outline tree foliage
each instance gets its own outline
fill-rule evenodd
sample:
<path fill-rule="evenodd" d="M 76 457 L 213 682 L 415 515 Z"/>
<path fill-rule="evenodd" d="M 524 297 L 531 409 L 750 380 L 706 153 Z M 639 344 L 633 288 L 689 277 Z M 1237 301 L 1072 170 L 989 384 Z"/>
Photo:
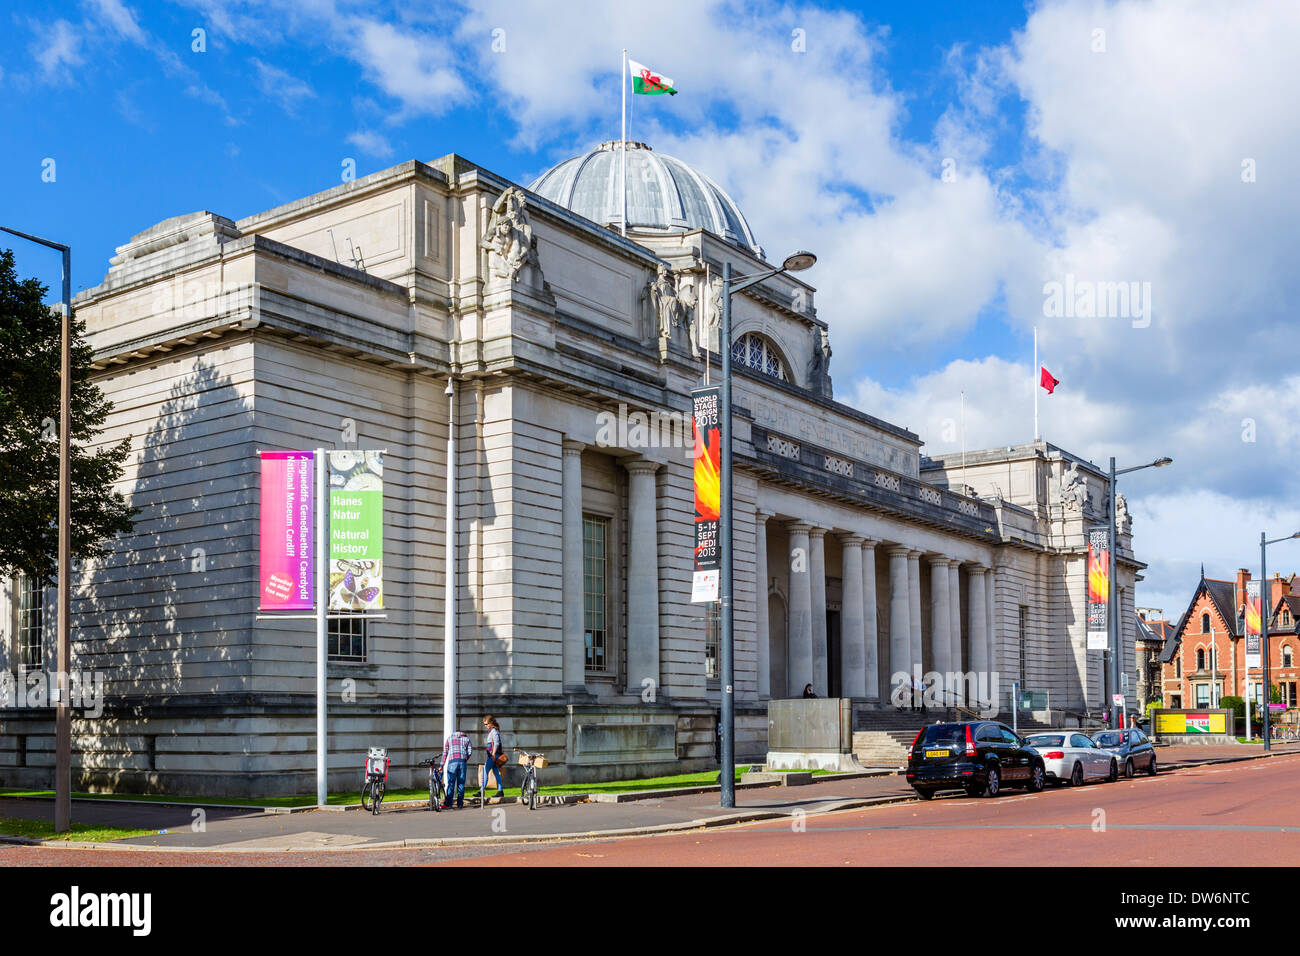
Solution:
<path fill-rule="evenodd" d="M 18 572 L 51 579 L 56 573 L 58 534 L 58 430 L 60 418 L 61 312 L 44 304 L 48 288 L 35 279 L 18 279 L 11 250 L 0 249 L 0 576 Z M 102 558 L 106 540 L 131 529 L 136 512 L 112 485 L 121 478 L 130 447 L 130 437 L 113 446 L 96 443 L 112 407 L 91 378 L 92 349 L 84 340 L 85 325 L 74 316 L 72 330 L 71 474 L 72 484 L 71 547 L 74 561 Z"/>

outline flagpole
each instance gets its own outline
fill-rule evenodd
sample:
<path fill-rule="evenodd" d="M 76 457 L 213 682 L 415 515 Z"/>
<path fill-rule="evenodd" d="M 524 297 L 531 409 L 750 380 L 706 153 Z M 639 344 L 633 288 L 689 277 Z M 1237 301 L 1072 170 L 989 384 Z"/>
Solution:
<path fill-rule="evenodd" d="M 621 84 L 622 98 L 622 125 L 620 146 L 621 158 L 621 234 L 625 239 L 627 235 L 627 204 L 626 171 L 627 119 L 627 84 L 628 80 L 627 53 L 625 47 L 622 52 Z"/>
<path fill-rule="evenodd" d="M 1038 409 L 1038 393 L 1040 377 L 1039 366 L 1037 329 L 1035 325 L 1033 329 L 1034 339 L 1034 368 L 1031 377 L 1031 386 L 1034 397 L 1034 441 L 1036 442 L 1040 439 Z"/>
<path fill-rule="evenodd" d="M 965 478 L 966 478 L 966 431 L 965 412 L 964 389 L 961 393 L 961 418 L 962 452 L 962 487 L 960 493 L 963 495 L 967 494 Z"/>

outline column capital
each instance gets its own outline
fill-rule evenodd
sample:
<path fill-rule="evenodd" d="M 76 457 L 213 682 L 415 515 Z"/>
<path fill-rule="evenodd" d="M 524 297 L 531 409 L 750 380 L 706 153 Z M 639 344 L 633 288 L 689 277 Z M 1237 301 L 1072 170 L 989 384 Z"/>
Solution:
<path fill-rule="evenodd" d="M 773 516 L 772 512 L 759 508 L 755 510 L 755 520 L 757 525 L 762 526 Z"/>
<path fill-rule="evenodd" d="M 562 453 L 567 456 L 579 455 L 586 449 L 586 444 L 566 437 L 562 442 Z"/>
<path fill-rule="evenodd" d="M 799 521 L 794 521 L 787 524 L 787 530 L 789 534 L 797 534 L 808 535 L 812 529 L 811 525 L 805 522 Z"/>
<path fill-rule="evenodd" d="M 631 474 L 635 475 L 648 474 L 653 475 L 660 467 L 660 463 L 646 459 L 640 458 L 626 460 L 622 462 L 624 468 Z"/>
<path fill-rule="evenodd" d="M 967 568 L 968 574 L 973 576 L 980 575 L 984 575 L 989 569 L 987 566 L 977 563 L 971 563 Z"/>
<path fill-rule="evenodd" d="M 950 570 L 951 571 L 958 571 L 962 564 L 962 560 L 955 558 L 947 558 Z"/>
<path fill-rule="evenodd" d="M 839 535 L 843 547 L 854 548 L 861 548 L 864 544 L 866 540 L 864 537 L 850 532 L 846 532 Z"/>
<path fill-rule="evenodd" d="M 941 565 L 947 565 L 950 560 L 946 555 L 938 554 L 931 554 L 927 556 L 927 560 L 931 567 L 935 567 Z"/>
<path fill-rule="evenodd" d="M 910 546 L 899 544 L 890 544 L 887 549 L 887 554 L 892 557 L 897 556 L 907 557 L 911 551 Z"/>
<path fill-rule="evenodd" d="M 909 547 L 907 554 L 909 562 L 915 562 L 919 564 L 920 557 L 924 555 L 925 552 L 914 548 Z"/>
<path fill-rule="evenodd" d="M 873 549 L 878 545 L 882 543 L 881 539 L 864 535 L 862 537 L 864 550 L 869 549 Z"/>
<path fill-rule="evenodd" d="M 811 539 L 822 539 L 827 533 L 829 529 L 820 526 L 810 525 L 808 533 Z"/>

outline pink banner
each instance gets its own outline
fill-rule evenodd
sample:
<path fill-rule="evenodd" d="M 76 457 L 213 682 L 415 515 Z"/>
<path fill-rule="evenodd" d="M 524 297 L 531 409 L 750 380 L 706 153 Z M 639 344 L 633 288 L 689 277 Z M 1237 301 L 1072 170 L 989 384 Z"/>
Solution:
<path fill-rule="evenodd" d="M 259 610 L 314 610 L 313 492 L 314 453 L 298 451 L 279 452 L 265 451 L 261 454 L 260 562 Z"/>

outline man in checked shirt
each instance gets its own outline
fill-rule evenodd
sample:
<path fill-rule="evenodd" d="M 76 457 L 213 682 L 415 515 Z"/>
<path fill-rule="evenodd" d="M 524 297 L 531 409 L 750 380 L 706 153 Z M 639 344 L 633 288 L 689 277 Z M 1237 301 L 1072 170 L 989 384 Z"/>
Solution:
<path fill-rule="evenodd" d="M 445 801 L 442 808 L 450 809 L 454 793 L 457 809 L 464 808 L 464 793 L 468 762 L 472 753 L 472 745 L 469 737 L 461 731 L 456 730 L 445 741 L 443 753 L 443 765 L 446 769 L 447 781 Z"/>

